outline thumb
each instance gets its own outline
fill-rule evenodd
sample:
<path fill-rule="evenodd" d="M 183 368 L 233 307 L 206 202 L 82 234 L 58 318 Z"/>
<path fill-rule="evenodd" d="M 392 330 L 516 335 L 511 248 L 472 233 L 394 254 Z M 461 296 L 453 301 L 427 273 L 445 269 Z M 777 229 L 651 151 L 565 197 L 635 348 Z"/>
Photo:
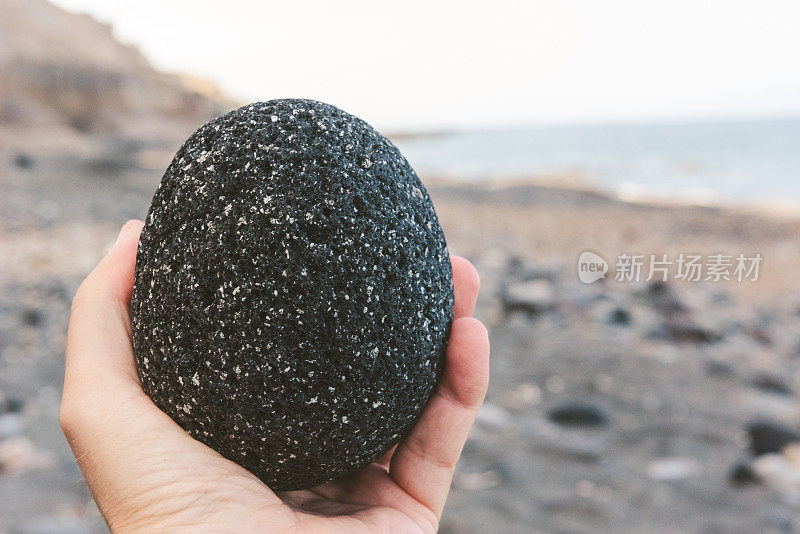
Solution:
<path fill-rule="evenodd" d="M 143 223 L 133 219 L 124 225 L 115 242 L 105 257 L 82 283 L 73 299 L 68 334 L 66 357 L 65 391 L 72 387 L 78 377 L 82 387 L 114 387 L 124 385 L 139 387 L 130 342 L 130 323 L 128 307 L 132 290 L 137 246 Z"/>
<path fill-rule="evenodd" d="M 131 221 L 125 225 L 108 253 L 82 284 L 73 301 L 67 343 L 65 381 L 60 414 L 61 425 L 96 502 L 109 524 L 119 524 L 155 506 L 160 514 L 168 514 L 174 508 L 190 507 L 199 492 L 192 490 L 189 494 L 179 495 L 174 485 L 202 474 L 216 480 L 241 480 L 262 489 L 263 497 L 280 502 L 250 474 L 191 437 L 157 407 L 143 391 L 138 378 L 130 338 L 130 321 L 128 307 L 132 290 L 138 239 L 143 225 L 140 221 Z"/>

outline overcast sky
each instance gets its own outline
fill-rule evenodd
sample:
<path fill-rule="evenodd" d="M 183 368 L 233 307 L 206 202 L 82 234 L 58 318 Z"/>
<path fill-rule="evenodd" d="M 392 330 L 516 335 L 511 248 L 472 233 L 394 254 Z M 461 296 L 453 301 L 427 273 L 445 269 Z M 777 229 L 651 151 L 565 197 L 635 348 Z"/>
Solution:
<path fill-rule="evenodd" d="M 585 0 L 399 1 L 395 2 L 306 0 L 286 2 L 233 0 L 54 0 L 65 9 L 88 12 L 113 25 L 119 39 L 136 44 L 157 67 L 212 78 L 228 93 L 242 102 L 292 96 L 314 98 L 332 103 L 384 128 L 404 129 L 510 125 L 567 121 L 630 120 L 800 115 L 800 3 L 796 0 Z"/>

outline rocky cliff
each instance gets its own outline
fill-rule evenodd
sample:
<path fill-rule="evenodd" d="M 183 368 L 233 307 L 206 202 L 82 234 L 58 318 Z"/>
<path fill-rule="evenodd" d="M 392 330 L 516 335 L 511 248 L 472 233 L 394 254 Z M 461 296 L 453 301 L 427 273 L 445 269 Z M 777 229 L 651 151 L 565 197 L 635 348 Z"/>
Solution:
<path fill-rule="evenodd" d="M 141 138 L 186 134 L 210 118 L 230 109 L 234 104 L 224 98 L 212 83 L 155 70 L 135 47 L 121 43 L 114 38 L 110 26 L 98 22 L 87 15 L 69 13 L 43 0 L 0 0 L 0 128 L 11 129 L 18 135 L 24 130 L 45 128 L 53 137 L 59 133 L 88 136 L 97 135 L 125 138 Z"/>

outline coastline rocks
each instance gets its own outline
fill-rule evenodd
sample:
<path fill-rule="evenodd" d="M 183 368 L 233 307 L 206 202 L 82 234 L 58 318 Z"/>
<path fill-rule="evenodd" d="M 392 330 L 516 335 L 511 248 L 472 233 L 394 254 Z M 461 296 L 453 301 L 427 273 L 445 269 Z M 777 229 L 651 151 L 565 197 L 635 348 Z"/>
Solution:
<path fill-rule="evenodd" d="M 685 304 L 670 285 L 664 282 L 650 282 L 645 289 L 641 292 L 641 298 L 655 309 L 668 316 L 677 313 L 684 312 L 686 308 Z"/>
<path fill-rule="evenodd" d="M 760 481 L 751 464 L 745 461 L 740 461 L 732 465 L 728 473 L 728 479 L 731 485 L 735 487 L 743 487 L 759 483 Z"/>
<path fill-rule="evenodd" d="M 332 106 L 314 101 L 292 99 L 250 104 L 203 125 L 178 151 L 153 199 L 140 242 L 131 307 L 134 350 L 142 386 L 155 403 L 191 435 L 254 473 L 274 490 L 304 489 L 330 480 L 373 461 L 400 440 L 412 427 L 437 383 L 453 311 L 451 268 L 445 240 L 428 194 L 407 161 L 390 142 L 364 122 Z"/>
<path fill-rule="evenodd" d="M 779 452 L 787 445 L 794 442 L 800 442 L 800 435 L 792 430 L 777 422 L 768 420 L 756 420 L 748 425 L 747 430 L 750 442 L 749 447 L 750 451 L 756 456 L 771 453 L 775 453 Z"/>
<path fill-rule="evenodd" d="M 793 395 L 792 389 L 781 379 L 779 377 L 764 373 L 762 373 L 755 376 L 751 379 L 751 385 L 757 389 L 766 393 L 782 396 L 789 396 Z"/>
<path fill-rule="evenodd" d="M 28 170 L 34 167 L 34 162 L 33 158 L 29 155 L 24 153 L 19 153 L 14 156 L 13 161 L 14 166 L 20 169 Z"/>
<path fill-rule="evenodd" d="M 752 468 L 759 481 L 763 482 L 767 486 L 780 493 L 784 500 L 795 505 L 800 505 L 800 444 L 790 444 L 785 447 L 781 453 L 770 453 L 762 455 L 753 460 Z"/>
<path fill-rule="evenodd" d="M 610 420 L 604 410 L 595 405 L 581 402 L 571 402 L 562 404 L 551 409 L 548 413 L 548 418 L 553 422 L 565 427 L 601 427 L 607 425 Z"/>
<path fill-rule="evenodd" d="M 494 404 L 488 403 L 484 403 L 481 407 L 476 417 L 476 424 L 491 430 L 498 431 L 514 427 L 514 421 L 509 413 L 503 408 Z"/>
<path fill-rule="evenodd" d="M 679 313 L 668 317 L 664 322 L 651 333 L 651 337 L 667 339 L 676 342 L 682 342 L 698 344 L 705 343 L 714 343 L 723 339 L 723 335 L 712 326 L 697 320 L 687 313 Z"/>
<path fill-rule="evenodd" d="M 660 481 L 675 481 L 698 476 L 702 470 L 702 466 L 700 462 L 694 458 L 684 457 L 664 457 L 654 459 L 649 462 L 646 468 L 646 473 L 649 478 Z"/>
<path fill-rule="evenodd" d="M 501 296 L 502 305 L 506 314 L 510 314 L 516 312 L 521 312 L 533 316 L 539 315 L 556 307 L 556 299 L 553 285 L 549 281 L 542 279 L 539 279 L 530 281 L 514 283 L 505 288 Z"/>
<path fill-rule="evenodd" d="M 0 475 L 7 474 L 14 476 L 18 475 L 31 471 L 51 469 L 55 463 L 55 458 L 51 451 L 38 448 L 29 438 L 20 435 L 7 438 L 7 439 L 0 441 Z"/>

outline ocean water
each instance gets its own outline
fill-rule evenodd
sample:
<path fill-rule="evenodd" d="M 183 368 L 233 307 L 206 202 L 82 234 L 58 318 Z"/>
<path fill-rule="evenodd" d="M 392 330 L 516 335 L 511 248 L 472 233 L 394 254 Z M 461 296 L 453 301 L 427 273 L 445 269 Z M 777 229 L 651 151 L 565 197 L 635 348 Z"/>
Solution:
<path fill-rule="evenodd" d="M 669 123 L 643 123 L 542 126 L 500 130 L 476 130 L 401 139 L 396 144 L 422 176 L 445 176 L 461 180 L 494 180 L 512 177 L 544 178 L 551 182 L 578 182 L 612 191 L 629 198 L 654 196 L 714 202 L 781 201 L 800 201 L 800 119 Z"/>

